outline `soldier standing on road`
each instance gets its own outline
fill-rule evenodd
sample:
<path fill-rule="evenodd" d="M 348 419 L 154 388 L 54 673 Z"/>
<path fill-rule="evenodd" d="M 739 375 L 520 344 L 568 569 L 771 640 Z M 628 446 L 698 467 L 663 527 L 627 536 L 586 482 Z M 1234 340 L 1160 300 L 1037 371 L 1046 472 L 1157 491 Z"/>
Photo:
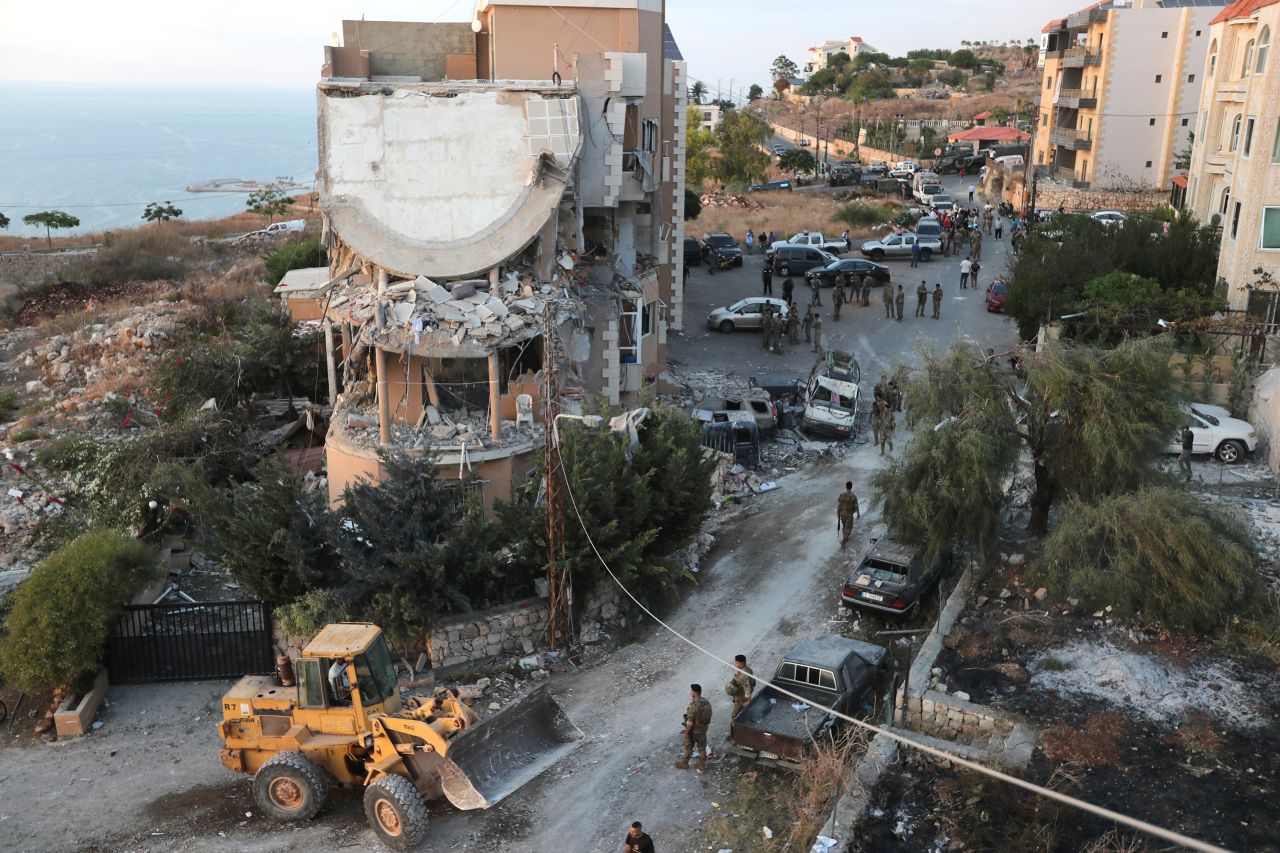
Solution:
<path fill-rule="evenodd" d="M 811 304 L 818 306 L 823 306 L 820 296 L 821 286 L 821 279 L 815 275 L 809 281 L 811 289 Z"/>
<path fill-rule="evenodd" d="M 643 831 L 641 821 L 634 821 L 624 841 L 623 853 L 655 853 L 654 845 L 651 837 Z"/>
<path fill-rule="evenodd" d="M 941 284 L 936 282 L 932 295 L 933 312 L 932 316 L 935 320 L 940 319 L 940 307 L 942 302 L 943 294 Z"/>
<path fill-rule="evenodd" d="M 773 321 L 772 306 L 766 303 L 761 320 L 761 326 L 763 341 L 763 346 L 766 350 L 772 348 Z"/>
<path fill-rule="evenodd" d="M 734 657 L 734 664 L 737 670 L 725 687 L 726 693 L 730 696 L 732 704 L 731 721 L 744 709 L 749 702 L 755 685 L 752 670 L 747 664 L 745 655 L 739 654 Z"/>
<path fill-rule="evenodd" d="M 891 379 L 888 384 L 888 390 L 885 396 L 886 401 L 889 405 L 892 412 L 902 412 L 902 407 L 903 395 L 898 386 L 895 380 Z"/>
<path fill-rule="evenodd" d="M 684 751 L 682 759 L 674 765 L 676 769 L 688 769 L 690 758 L 694 751 L 698 752 L 696 767 L 697 772 L 706 772 L 706 733 L 712 719 L 712 707 L 710 702 L 702 697 L 702 687 L 697 683 L 689 685 L 691 700 L 684 715 Z"/>
<path fill-rule="evenodd" d="M 820 314 L 815 312 L 813 318 L 812 330 L 813 336 L 813 352 L 818 353 L 822 352 L 821 343 L 821 327 L 822 323 Z"/>
<path fill-rule="evenodd" d="M 882 292 L 883 300 L 887 319 L 891 319 L 894 317 L 893 304 L 893 289 L 891 285 L 886 283 Z"/>
<path fill-rule="evenodd" d="M 840 546 L 845 547 L 851 535 L 853 523 L 855 516 L 860 517 L 860 511 L 857 499 L 853 492 L 853 485 L 851 481 L 847 481 L 845 485 L 845 491 L 841 493 L 838 499 L 837 510 L 838 530 L 841 536 Z"/>
<path fill-rule="evenodd" d="M 836 276 L 836 283 L 832 294 L 833 312 L 833 321 L 839 321 L 841 308 L 845 301 L 845 292 L 844 277 L 842 273 Z"/>
<path fill-rule="evenodd" d="M 895 297 L 896 320 L 900 322 L 904 319 L 905 293 L 902 285 L 899 285 Z"/>
<path fill-rule="evenodd" d="M 792 279 L 788 276 L 784 281 L 782 287 L 782 297 L 785 302 L 789 303 L 793 301 L 794 283 Z"/>
<path fill-rule="evenodd" d="M 811 335 L 814 317 L 814 313 L 813 306 L 807 306 L 803 322 L 803 329 L 805 337 L 805 342 L 811 342 Z"/>
<path fill-rule="evenodd" d="M 917 306 L 914 317 L 925 317 L 925 308 L 929 293 L 926 282 L 923 279 L 918 286 L 917 291 Z"/>
<path fill-rule="evenodd" d="M 869 276 L 863 276 L 861 282 L 861 303 L 862 307 L 868 307 L 870 303 L 870 297 L 872 286 L 872 278 Z"/>
<path fill-rule="evenodd" d="M 973 235 L 971 246 L 971 256 L 975 262 L 981 258 L 982 235 L 980 231 L 975 231 Z"/>
<path fill-rule="evenodd" d="M 789 306 L 786 323 L 788 341 L 792 344 L 798 344 L 799 340 L 799 316 L 798 309 L 793 301 Z"/>
<path fill-rule="evenodd" d="M 886 446 L 891 454 L 893 450 L 893 438 L 896 427 L 896 423 L 894 414 L 892 410 L 885 412 L 882 421 L 880 431 L 880 455 L 884 455 Z"/>
<path fill-rule="evenodd" d="M 767 260 L 762 269 L 762 274 L 763 296 L 772 296 L 772 281 L 773 273 L 770 265 Z"/>
<path fill-rule="evenodd" d="M 879 440 L 881 409 L 883 405 L 883 397 L 879 386 L 877 385 L 874 391 L 873 403 L 870 414 L 870 424 L 873 434 L 873 446 L 878 445 Z"/>

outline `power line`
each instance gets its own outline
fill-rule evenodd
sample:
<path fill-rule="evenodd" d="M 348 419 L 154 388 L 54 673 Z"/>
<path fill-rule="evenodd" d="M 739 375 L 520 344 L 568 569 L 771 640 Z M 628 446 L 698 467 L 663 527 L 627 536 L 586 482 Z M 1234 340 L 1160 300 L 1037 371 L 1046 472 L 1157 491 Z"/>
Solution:
<path fill-rule="evenodd" d="M 821 705 L 779 686 L 760 676 L 755 676 L 755 680 L 797 701 L 811 706 L 868 731 L 883 735 L 901 744 L 918 750 L 987 776 L 1156 837 L 1205 853 L 1229 853 L 1224 849 L 1106 808 L 1018 778 L 943 750 L 920 743 L 890 730 Z M 642 603 L 618 578 L 599 551 L 582 517 L 569 481 L 570 477 L 564 476 L 563 481 L 576 517 L 594 553 L 615 584 L 648 616 L 680 640 L 731 671 L 737 671 L 735 666 L 682 634 L 661 619 Z"/>

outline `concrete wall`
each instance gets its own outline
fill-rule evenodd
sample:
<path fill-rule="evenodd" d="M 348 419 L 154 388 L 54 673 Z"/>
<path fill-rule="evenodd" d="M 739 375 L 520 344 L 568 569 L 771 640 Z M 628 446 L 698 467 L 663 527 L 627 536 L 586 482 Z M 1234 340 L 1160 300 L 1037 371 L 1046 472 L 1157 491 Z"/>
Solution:
<path fill-rule="evenodd" d="M 547 599 L 530 598 L 479 613 L 455 616 L 436 627 L 428 639 L 428 654 L 434 667 L 438 669 L 475 665 L 497 656 L 529 654 L 534 650 L 545 646 L 548 611 Z M 623 619 L 620 594 L 615 585 L 609 584 L 576 602 L 574 612 L 578 631 L 591 624 L 613 624 Z"/>
<path fill-rule="evenodd" d="M 1266 459 L 1273 472 L 1280 472 L 1280 368 L 1273 367 L 1256 380 L 1248 421 L 1258 430 L 1260 441 L 1257 457 Z"/>
<path fill-rule="evenodd" d="M 642 50 L 637 21 L 639 13 L 634 9 L 612 8 L 577 8 L 556 6 L 563 19 L 541 4 L 529 6 L 497 4 L 479 14 L 489 35 L 493 79 L 548 80 L 555 69 L 552 64 L 553 48 L 558 44 L 567 61 L 572 63 L 575 52 L 637 52 Z M 563 64 L 559 70 L 563 78 L 571 77 L 571 68 Z"/>
<path fill-rule="evenodd" d="M 23 288 L 39 285 L 51 277 L 56 277 L 73 265 L 90 259 L 98 252 L 97 248 L 53 252 L 16 252 L 0 253 L 0 283 Z"/>
<path fill-rule="evenodd" d="M 445 79 L 446 55 L 476 54 L 476 38 L 469 23 L 426 23 L 395 21 L 367 21 L 343 20 L 343 47 L 369 51 L 369 73 L 378 76 L 404 76 L 417 77 L 425 81 L 441 81 Z"/>
<path fill-rule="evenodd" d="M 898 691 L 896 723 L 923 733 L 952 740 L 970 740 L 980 735 L 1007 734 L 1013 730 L 1014 721 L 987 707 L 960 698 L 955 695 L 930 689 L 923 690 L 913 687 L 908 695 L 904 696 L 902 689 Z"/>

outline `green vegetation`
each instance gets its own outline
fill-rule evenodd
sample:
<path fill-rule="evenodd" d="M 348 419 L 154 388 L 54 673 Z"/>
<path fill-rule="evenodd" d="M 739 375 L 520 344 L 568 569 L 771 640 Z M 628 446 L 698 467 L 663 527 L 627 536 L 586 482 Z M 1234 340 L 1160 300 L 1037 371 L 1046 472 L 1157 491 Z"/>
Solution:
<path fill-rule="evenodd" d="M 702 207 L 700 195 L 692 189 L 686 187 L 685 194 L 684 221 L 692 221 L 697 219 L 701 212 Z"/>
<path fill-rule="evenodd" d="M 714 133 L 714 146 L 718 156 L 711 158 L 705 145 L 700 153 L 707 154 L 710 177 L 722 184 L 738 188 L 763 178 L 772 158 L 760 148 L 773 134 L 772 126 L 750 113 L 736 110 L 725 110 L 722 114 L 722 121 Z M 698 186 L 693 180 L 696 171 L 690 169 L 690 185 Z"/>
<path fill-rule="evenodd" d="M 265 217 L 271 222 L 276 217 L 285 214 L 294 202 L 293 198 L 288 196 L 277 187 L 268 186 L 251 193 L 246 202 L 246 207 L 249 212 Z"/>
<path fill-rule="evenodd" d="M 800 148 L 789 148 L 780 156 L 778 164 L 780 169 L 802 173 L 815 171 L 817 164 L 814 155 L 806 149 Z"/>
<path fill-rule="evenodd" d="M 764 91 L 760 85 L 756 84 L 752 84 L 748 92 L 748 100 L 758 100 L 764 96 Z"/>
<path fill-rule="evenodd" d="M 332 589 L 311 589 L 289 604 L 276 609 L 273 615 L 276 623 L 285 637 L 301 640 L 309 639 L 327 625 L 338 622 L 350 621 L 353 619 L 348 603 Z"/>
<path fill-rule="evenodd" d="M 1012 270 L 1005 310 L 1016 320 L 1023 340 L 1034 338 L 1041 324 L 1065 315 L 1082 313 L 1086 315 L 1063 328 L 1068 336 L 1110 344 L 1131 330 L 1154 330 L 1157 318 L 1172 321 L 1195 319 L 1226 307 L 1215 291 L 1219 229 L 1201 225 L 1188 215 L 1179 215 L 1167 223 L 1143 216 L 1131 216 L 1124 226 L 1109 228 L 1085 216 L 1059 215 L 1048 225 L 1034 230 L 1022 245 Z"/>
<path fill-rule="evenodd" d="M 75 268 L 75 278 L 97 286 L 103 286 L 138 281 L 181 281 L 186 278 L 192 261 L 198 260 L 206 250 L 194 246 L 181 234 L 157 229 L 136 229 L 112 233 L 104 242 L 103 248 Z"/>
<path fill-rule="evenodd" d="M 1031 577 L 1059 597 L 1079 597 L 1089 608 L 1111 606 L 1120 616 L 1137 615 L 1189 633 L 1219 634 L 1232 618 L 1256 615 L 1266 600 L 1261 579 L 1253 566 L 1254 548 L 1250 531 L 1237 519 L 1211 508 L 1193 495 L 1175 487 L 1158 487 L 1105 497 L 1093 504 L 1074 499 L 1069 502 L 1052 534 L 1046 539 L 1043 556 L 1033 566 Z"/>
<path fill-rule="evenodd" d="M 59 548 L 35 567 L 30 577 L 11 594 L 0 649 L 0 668 L 8 685 L 32 694 L 63 686 L 81 687 L 101 666 L 105 640 L 129 599 L 158 573 L 155 553 L 148 546 L 121 534 L 100 530 L 89 532 Z"/>
<path fill-rule="evenodd" d="M 879 225 L 893 220 L 899 211 L 896 207 L 884 204 L 869 204 L 859 201 L 853 201 L 841 206 L 833 216 L 833 221 L 845 224 L 851 228 L 867 227 Z"/>
<path fill-rule="evenodd" d="M 687 187 L 696 191 L 702 187 L 707 179 L 711 178 L 711 166 L 717 142 L 717 137 L 715 132 L 702 126 L 701 111 L 694 107 L 689 107 L 686 114 L 686 165 Z"/>
<path fill-rule="evenodd" d="M 7 229 L 11 223 L 10 219 L 2 213 L 0 213 L 0 230 Z"/>
<path fill-rule="evenodd" d="M 143 220 L 149 222 L 163 222 L 179 218 L 183 215 L 183 211 L 175 206 L 170 201 L 166 201 L 162 204 L 154 202 L 147 205 L 142 215 Z"/>
<path fill-rule="evenodd" d="M 36 440 L 41 438 L 41 433 L 33 427 L 23 427 L 13 432 L 10 436 L 10 440 L 15 443 L 21 443 Z"/>
<path fill-rule="evenodd" d="M 51 231 L 77 227 L 81 224 L 78 218 L 62 211 L 44 211 L 24 216 L 22 221 L 29 226 L 40 226 L 45 228 L 48 246 L 51 250 Z"/>
<path fill-rule="evenodd" d="M 15 389 L 9 388 L 0 390 L 0 421 L 8 420 L 19 410 L 20 404 L 20 399 L 19 392 Z"/>
<path fill-rule="evenodd" d="M 770 67 L 770 79 L 775 81 L 782 80 L 789 80 L 799 75 L 799 68 L 794 62 L 784 55 L 779 55 L 772 63 Z"/>
<path fill-rule="evenodd" d="M 277 285 L 290 270 L 327 266 L 328 262 L 327 250 L 323 247 L 317 237 L 313 237 L 285 245 L 262 256 L 266 269 L 266 282 L 271 285 Z"/>
<path fill-rule="evenodd" d="M 688 94 L 689 100 L 694 104 L 701 105 L 706 95 L 706 85 L 700 80 L 696 80 L 690 85 Z"/>

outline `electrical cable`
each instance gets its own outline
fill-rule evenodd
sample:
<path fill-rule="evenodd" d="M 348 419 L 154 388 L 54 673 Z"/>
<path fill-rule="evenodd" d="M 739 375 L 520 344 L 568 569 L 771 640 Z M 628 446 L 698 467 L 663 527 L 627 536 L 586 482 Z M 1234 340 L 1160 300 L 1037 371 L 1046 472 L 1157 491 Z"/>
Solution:
<path fill-rule="evenodd" d="M 771 682 L 762 676 L 754 676 L 755 681 L 797 701 L 813 707 L 851 724 L 970 770 L 1153 836 L 1205 853 L 1229 853 L 1224 849 L 1161 827 L 1018 778 L 946 751 L 920 743 L 890 730 L 815 703 Z M 734 665 L 685 636 L 657 616 L 636 597 L 616 575 L 600 553 L 579 510 L 568 476 L 564 476 L 563 481 L 575 514 L 593 552 L 613 581 L 644 613 L 680 640 L 731 671 L 737 671 Z"/>

